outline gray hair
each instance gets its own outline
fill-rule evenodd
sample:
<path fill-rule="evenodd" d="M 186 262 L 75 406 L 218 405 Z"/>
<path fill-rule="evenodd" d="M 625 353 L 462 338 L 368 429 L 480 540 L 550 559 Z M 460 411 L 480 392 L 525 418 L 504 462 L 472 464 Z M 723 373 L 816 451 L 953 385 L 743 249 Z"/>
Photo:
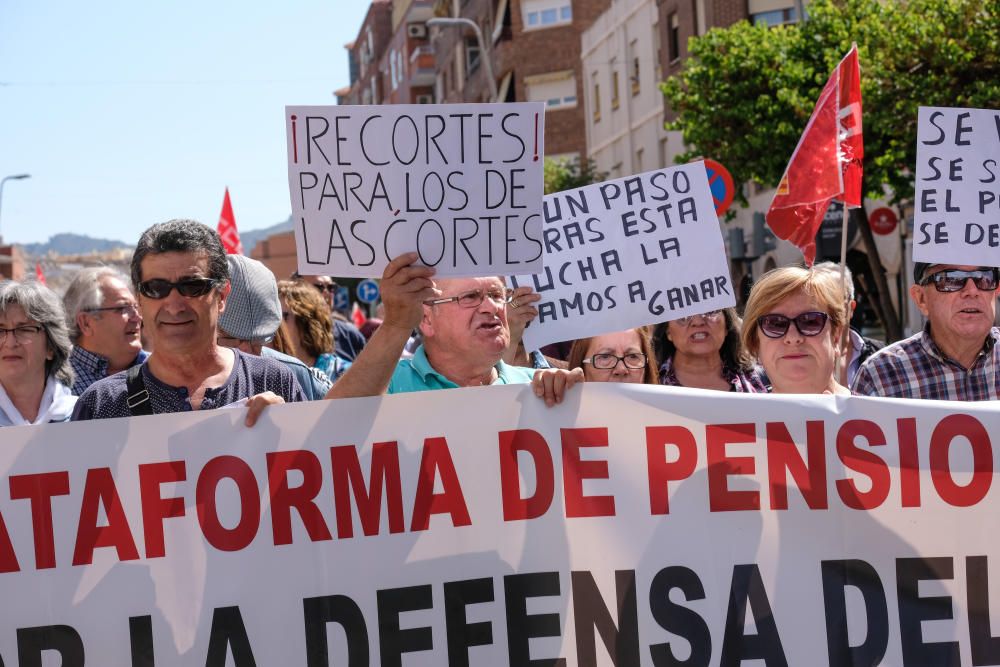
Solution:
<path fill-rule="evenodd" d="M 209 278 L 221 281 L 229 281 L 229 268 L 224 247 L 217 232 L 204 224 L 190 219 L 174 219 L 166 222 L 155 224 L 143 232 L 132 257 L 130 269 L 133 288 L 137 290 L 142 279 L 141 272 L 141 261 L 146 255 L 172 252 L 181 252 L 204 253 L 208 256 L 209 268 Z"/>
<path fill-rule="evenodd" d="M 825 275 L 828 274 L 839 282 L 841 281 L 841 264 L 830 261 L 826 261 L 815 264 L 812 269 Z M 845 264 L 844 271 L 846 274 L 846 300 L 855 300 L 855 290 L 853 278 L 851 271 Z"/>
<path fill-rule="evenodd" d="M 117 279 L 128 285 L 128 278 L 120 271 L 113 267 L 103 266 L 85 268 L 79 271 L 69 285 L 63 297 L 63 303 L 66 315 L 66 323 L 71 341 L 76 343 L 80 336 L 80 332 L 77 318 L 80 312 L 100 307 L 104 300 L 104 296 L 101 281 L 107 277 Z"/>
<path fill-rule="evenodd" d="M 0 312 L 5 313 L 10 306 L 19 305 L 27 316 L 42 326 L 45 331 L 48 344 L 53 354 L 53 359 L 46 361 L 46 377 L 53 377 L 67 386 L 73 386 L 73 371 L 68 359 L 72 346 L 68 334 L 63 307 L 58 295 L 49 288 L 34 280 L 0 282 Z"/>

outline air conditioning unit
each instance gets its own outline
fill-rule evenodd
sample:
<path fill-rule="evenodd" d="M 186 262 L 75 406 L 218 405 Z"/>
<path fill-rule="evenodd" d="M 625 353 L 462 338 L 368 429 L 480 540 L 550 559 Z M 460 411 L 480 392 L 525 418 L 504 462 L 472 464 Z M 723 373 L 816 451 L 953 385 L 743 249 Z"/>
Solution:
<path fill-rule="evenodd" d="M 423 39 L 427 37 L 427 29 L 426 24 L 420 23 L 412 23 L 407 25 L 407 35 L 411 38 Z"/>
<path fill-rule="evenodd" d="M 416 96 L 416 104 L 434 104 L 434 99 L 433 95 L 429 94 L 420 94 Z"/>

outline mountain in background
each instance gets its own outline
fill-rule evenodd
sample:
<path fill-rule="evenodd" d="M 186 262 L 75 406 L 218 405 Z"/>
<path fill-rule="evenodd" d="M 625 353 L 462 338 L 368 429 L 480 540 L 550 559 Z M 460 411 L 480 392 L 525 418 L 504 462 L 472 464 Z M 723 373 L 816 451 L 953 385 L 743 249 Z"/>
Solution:
<path fill-rule="evenodd" d="M 50 252 L 62 255 L 75 255 L 106 252 L 118 248 L 130 248 L 134 246 L 116 240 L 100 239 L 78 234 L 68 233 L 61 233 L 52 236 L 47 242 L 39 243 L 18 244 L 29 257 L 44 257 Z"/>
<path fill-rule="evenodd" d="M 69 233 L 61 233 L 52 236 L 47 242 L 19 244 L 25 254 L 29 257 L 38 258 L 47 256 L 50 252 L 60 255 L 79 255 L 108 252 L 117 248 L 133 248 L 135 245 L 116 240 L 94 238 L 84 235 Z M 251 254 L 257 242 L 273 234 L 294 229 L 290 215 L 286 221 L 264 228 L 239 232 L 246 256 Z"/>

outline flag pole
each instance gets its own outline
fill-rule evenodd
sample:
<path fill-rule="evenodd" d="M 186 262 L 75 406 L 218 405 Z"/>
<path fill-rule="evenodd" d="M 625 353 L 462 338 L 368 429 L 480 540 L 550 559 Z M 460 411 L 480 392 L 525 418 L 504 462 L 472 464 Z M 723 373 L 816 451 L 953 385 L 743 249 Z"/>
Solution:
<path fill-rule="evenodd" d="M 849 215 L 849 207 L 844 201 L 841 236 L 840 269 L 841 286 L 844 301 L 845 323 L 841 334 L 840 349 L 841 353 L 838 357 L 836 373 L 838 377 L 842 378 L 844 385 L 847 386 L 848 378 L 848 369 L 851 357 L 847 355 L 850 345 L 850 337 L 851 301 L 847 283 L 846 259 Z"/>

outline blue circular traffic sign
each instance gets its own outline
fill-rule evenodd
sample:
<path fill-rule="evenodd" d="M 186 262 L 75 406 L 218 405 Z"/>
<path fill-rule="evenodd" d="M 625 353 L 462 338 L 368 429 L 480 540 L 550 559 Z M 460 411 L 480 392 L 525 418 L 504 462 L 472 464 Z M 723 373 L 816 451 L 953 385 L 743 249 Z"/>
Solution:
<path fill-rule="evenodd" d="M 380 294 L 378 285 L 374 280 L 366 279 L 357 284 L 356 290 L 357 296 L 360 301 L 367 304 L 373 304 L 377 302 Z"/>
<path fill-rule="evenodd" d="M 705 158 L 704 162 L 717 215 L 722 215 L 731 205 L 735 196 L 735 189 L 732 177 L 727 169 L 717 161 Z"/>

